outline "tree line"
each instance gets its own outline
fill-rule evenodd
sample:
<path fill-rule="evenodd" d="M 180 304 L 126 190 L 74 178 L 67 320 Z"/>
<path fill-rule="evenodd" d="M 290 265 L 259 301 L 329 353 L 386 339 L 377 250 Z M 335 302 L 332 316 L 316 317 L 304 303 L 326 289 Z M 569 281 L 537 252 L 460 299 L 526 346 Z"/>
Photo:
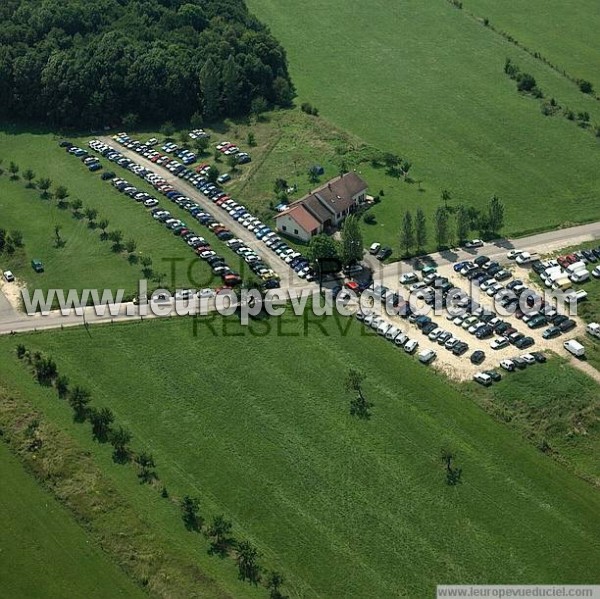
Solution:
<path fill-rule="evenodd" d="M 97 209 L 85 206 L 80 198 L 71 198 L 67 187 L 60 184 L 54 185 L 52 180 L 47 177 L 36 178 L 36 173 L 31 169 L 27 169 L 21 172 L 20 166 L 11 161 L 9 165 L 10 180 L 17 182 L 22 177 L 26 182 L 25 188 L 40 191 L 40 199 L 47 201 L 56 200 L 56 206 L 61 210 L 70 210 L 73 217 L 78 220 L 87 220 L 87 227 L 92 230 L 100 230 L 99 240 L 111 243 L 111 250 L 116 254 L 122 254 L 132 266 L 140 263 L 143 276 L 147 279 L 152 279 L 160 288 L 167 274 L 154 269 L 151 256 L 139 255 L 137 251 L 137 243 L 133 238 L 126 239 L 123 232 L 119 229 L 109 230 L 109 220 L 100 216 Z M 9 254 L 14 253 L 15 249 L 24 245 L 22 232 L 14 230 L 7 233 L 4 229 L 0 229 L 0 253 L 5 251 Z M 56 224 L 53 230 L 55 248 L 59 249 L 65 246 L 68 240 L 63 237 L 61 225 Z M 0 176 L 5 172 L 0 167 Z"/>
<path fill-rule="evenodd" d="M 56 363 L 52 358 L 39 351 L 32 351 L 22 344 L 18 344 L 16 349 L 17 357 L 28 365 L 35 379 L 40 385 L 54 388 L 59 399 L 66 400 L 73 412 L 73 422 L 81 424 L 88 422 L 91 426 L 92 438 L 100 444 L 108 443 L 113 447 L 112 456 L 114 462 L 120 464 L 134 463 L 137 467 L 137 476 L 141 483 L 152 484 L 159 480 L 156 472 L 154 459 L 151 454 L 144 451 L 136 452 L 129 447 L 133 435 L 129 430 L 121 426 L 115 426 L 115 417 L 112 411 L 106 407 L 97 408 L 91 404 L 92 398 L 91 391 L 80 385 L 72 385 L 68 377 L 59 373 Z M 41 449 L 43 441 L 36 437 L 35 450 Z"/>
<path fill-rule="evenodd" d="M 433 216 L 433 230 L 435 242 L 438 249 L 443 249 L 451 246 L 455 241 L 461 244 L 466 241 L 471 231 L 479 231 L 482 237 L 487 238 L 499 234 L 504 225 L 504 206 L 501 200 L 495 195 L 490 198 L 486 212 L 463 205 L 456 207 L 447 204 L 452 197 L 449 191 L 443 190 L 440 198 L 445 202 L 437 208 Z M 420 254 L 427 243 L 428 235 L 428 229 L 427 220 L 422 209 L 418 207 L 415 217 L 408 209 L 404 214 L 399 234 L 399 245 L 406 255 L 410 255 L 415 251 Z"/>
<path fill-rule="evenodd" d="M 520 69 L 509 57 L 505 62 L 504 72 L 512 79 L 516 81 L 518 91 L 530 94 L 536 98 L 542 100 L 541 105 L 541 111 L 544 116 L 551 116 L 560 115 L 568 120 L 576 123 L 580 128 L 591 131 L 598 138 L 600 138 L 600 125 L 597 124 L 592 127 L 591 125 L 589 112 L 584 110 L 575 111 L 567 106 L 563 106 L 553 97 L 548 100 L 544 100 L 544 94 L 539 88 L 535 79 L 531 74 L 523 72 Z M 588 80 L 578 80 L 577 83 L 580 90 L 586 94 L 593 94 L 593 86 Z"/>
<path fill-rule="evenodd" d="M 137 476 L 141 484 L 149 484 L 159 488 L 162 498 L 168 498 L 169 494 L 165 485 L 160 485 L 155 462 L 152 454 L 145 451 L 135 452 L 130 445 L 133 436 L 129 430 L 121 426 L 115 426 L 115 414 L 107 407 L 98 408 L 91 405 L 92 397 L 91 392 L 83 386 L 72 384 L 67 376 L 59 373 L 57 365 L 53 358 L 39 351 L 32 351 L 22 344 L 16 346 L 16 356 L 27 365 L 39 385 L 55 388 L 59 399 L 67 401 L 73 412 L 73 422 L 81 424 L 89 422 L 93 439 L 101 444 L 108 443 L 113 447 L 112 458 L 115 463 L 122 464 L 133 463 L 137 469 Z M 231 556 L 237 562 L 239 579 L 257 585 L 262 583 L 269 592 L 269 599 L 288 599 L 281 589 L 284 582 L 283 576 L 278 571 L 268 571 L 259 564 L 259 550 L 250 541 L 237 541 L 232 534 L 232 523 L 221 514 L 214 517 L 209 524 L 200 514 L 200 499 L 187 495 L 178 502 L 185 528 L 189 531 L 203 533 L 209 542 L 208 554 L 223 557 Z M 39 432 L 39 425 L 37 421 L 30 425 L 27 432 L 29 439 L 29 451 L 38 453 L 43 447 L 43 438 Z"/>
<path fill-rule="evenodd" d="M 285 51 L 264 26 L 250 14 L 242 0 L 98 0 L 92 3 L 81 0 L 6 0 L 0 4 L 0 117 L 73 128 L 123 124 L 130 128 L 139 122 L 188 121 L 194 116 L 196 124 L 202 120 L 210 122 L 225 116 L 245 115 L 274 106 L 290 106 L 295 93 L 288 71 Z"/>

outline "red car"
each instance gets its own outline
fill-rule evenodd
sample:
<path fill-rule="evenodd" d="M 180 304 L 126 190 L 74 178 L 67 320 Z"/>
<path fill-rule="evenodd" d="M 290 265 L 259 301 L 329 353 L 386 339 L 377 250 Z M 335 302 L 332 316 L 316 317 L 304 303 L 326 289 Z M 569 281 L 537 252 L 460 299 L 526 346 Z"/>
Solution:
<path fill-rule="evenodd" d="M 228 287 L 234 287 L 242 283 L 242 279 L 239 275 L 232 273 L 228 274 L 223 275 L 223 281 L 225 286 Z"/>
<path fill-rule="evenodd" d="M 566 256 L 566 258 L 569 262 L 571 265 L 579 260 L 577 256 L 573 254 L 570 254 Z"/>
<path fill-rule="evenodd" d="M 359 292 L 360 288 L 359 284 L 355 281 L 350 281 L 345 283 L 345 287 L 350 290 L 354 292 Z"/>

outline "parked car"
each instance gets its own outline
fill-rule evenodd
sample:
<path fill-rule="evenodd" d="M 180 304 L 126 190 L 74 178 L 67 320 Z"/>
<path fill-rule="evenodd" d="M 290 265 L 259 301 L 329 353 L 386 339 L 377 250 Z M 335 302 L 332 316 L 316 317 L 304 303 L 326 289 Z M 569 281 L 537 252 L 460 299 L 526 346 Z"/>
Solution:
<path fill-rule="evenodd" d="M 577 357 L 583 357 L 585 354 L 585 347 L 575 339 L 571 339 L 563 343 L 563 346 L 568 352 Z"/>
<path fill-rule="evenodd" d="M 553 326 L 549 327 L 543 332 L 542 337 L 547 340 L 555 338 L 561 335 L 562 333 L 561 329 L 557 326 Z"/>
<path fill-rule="evenodd" d="M 543 353 L 539 352 L 532 352 L 532 354 L 538 363 L 545 363 L 547 360 L 546 356 Z"/>
<path fill-rule="evenodd" d="M 388 258 L 392 255 L 392 249 L 388 247 L 384 247 L 379 250 L 379 251 L 376 256 L 378 260 L 382 261 Z"/>
<path fill-rule="evenodd" d="M 526 349 L 530 347 L 534 344 L 534 339 L 531 337 L 526 336 L 522 338 L 515 342 L 515 346 L 519 349 Z"/>
<path fill-rule="evenodd" d="M 515 364 L 512 360 L 508 359 L 504 359 L 500 361 L 500 366 L 504 369 L 510 372 L 514 371 L 515 369 Z"/>
<path fill-rule="evenodd" d="M 437 355 L 435 351 L 430 349 L 425 349 L 420 352 L 418 356 L 419 361 L 424 364 L 429 364 L 435 359 Z"/>
<path fill-rule="evenodd" d="M 485 359 L 485 354 L 482 350 L 477 350 L 470 356 L 470 360 L 472 363 L 477 365 L 482 363 Z"/>
<path fill-rule="evenodd" d="M 488 387 L 492 385 L 492 379 L 489 374 L 488 374 L 484 372 L 478 372 L 473 376 L 473 380 L 478 383 L 484 386 Z"/>
<path fill-rule="evenodd" d="M 402 284 L 410 284 L 418 281 L 418 277 L 416 273 L 412 272 L 408 272 L 410 273 L 405 273 L 400 276 L 399 281 Z"/>
<path fill-rule="evenodd" d="M 571 319 L 567 319 L 560 323 L 559 327 L 562 332 L 567 332 L 571 330 L 576 327 L 576 323 L 575 321 Z"/>
<path fill-rule="evenodd" d="M 482 247 L 484 244 L 482 240 L 478 239 L 468 240 L 464 245 L 464 247 L 470 249 Z"/>
<path fill-rule="evenodd" d="M 497 382 L 501 380 L 502 379 L 502 375 L 496 371 L 494 370 L 485 370 L 487 371 L 483 371 L 483 373 L 489 376 L 492 380 L 492 381 Z"/>
<path fill-rule="evenodd" d="M 490 344 L 491 349 L 496 350 L 498 350 L 508 346 L 509 342 L 507 338 L 505 337 L 499 337 L 495 339 L 494 339 Z"/>
<path fill-rule="evenodd" d="M 15 278 L 13 274 L 10 270 L 7 270 L 3 272 L 3 277 L 6 282 L 14 282 L 15 280 Z"/>
<path fill-rule="evenodd" d="M 418 347 L 418 341 L 413 339 L 409 339 L 404 345 L 404 350 L 408 353 L 413 353 L 415 352 L 417 347 Z"/>
<path fill-rule="evenodd" d="M 34 259 L 30 262 L 32 267 L 35 272 L 40 273 L 44 272 L 44 267 L 42 262 L 38 259 Z"/>

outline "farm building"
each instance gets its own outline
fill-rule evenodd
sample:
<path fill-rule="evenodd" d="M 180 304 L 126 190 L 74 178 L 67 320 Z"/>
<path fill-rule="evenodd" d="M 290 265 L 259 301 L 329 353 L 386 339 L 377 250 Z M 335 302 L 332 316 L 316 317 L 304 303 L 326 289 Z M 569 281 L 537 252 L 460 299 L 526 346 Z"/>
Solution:
<path fill-rule="evenodd" d="M 284 211 L 275 217 L 277 231 L 307 242 L 315 234 L 330 231 L 339 225 L 347 215 L 355 211 L 360 204 L 365 201 L 367 185 L 363 179 L 354 172 L 350 172 L 328 182 L 301 199 L 293 203 Z"/>

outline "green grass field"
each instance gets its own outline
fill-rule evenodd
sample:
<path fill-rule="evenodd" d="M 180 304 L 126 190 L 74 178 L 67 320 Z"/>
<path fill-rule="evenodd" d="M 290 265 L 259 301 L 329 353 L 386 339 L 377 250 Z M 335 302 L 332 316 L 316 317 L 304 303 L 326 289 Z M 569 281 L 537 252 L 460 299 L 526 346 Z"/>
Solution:
<path fill-rule="evenodd" d="M 191 319 L 91 329 L 91 337 L 83 330 L 19 336 L 17 341 L 52 354 L 62 373 L 91 389 L 97 405 L 111 406 L 119 422 L 132 430 L 137 448 L 148 447 L 156 458 L 158 473 L 173 495 L 199 494 L 206 515 L 224 513 L 234 521 L 234 535 L 255 541 L 267 565 L 283 571 L 291 597 L 424 597 L 431 594 L 436 583 L 592 582 L 600 551 L 595 540 L 600 532 L 600 494 L 493 418 L 440 377 L 376 337 L 364 338 L 354 324 L 343 338 L 340 332 L 348 321 L 331 318 L 308 325 L 306 336 L 302 320 L 280 319 L 243 328 L 231 320 L 202 321 L 194 336 Z M 136 484 L 130 472 L 110 464 L 109 449 L 93 444 L 87 426 L 74 426 L 68 407 L 49 390 L 35 386 L 14 355 L 15 339 L 0 338 L 0 371 L 6 386 L 20 389 L 48 419 L 78 438 L 158 531 L 184 551 L 190 536 L 172 524 L 179 519 L 175 509 L 148 499 L 149 490 Z M 365 393 L 375 405 L 371 422 L 353 420 L 348 413 L 349 395 L 342 387 L 346 371 L 354 365 L 366 373 Z M 445 485 L 440 449 L 451 446 L 464 473 L 464 483 L 454 489 Z M 220 560 L 212 559 L 213 568 L 220 567 Z"/>
<path fill-rule="evenodd" d="M 537 447 L 544 448 L 576 473 L 598 485 L 600 481 L 600 469 L 596 456 L 600 447 L 600 405 L 598 394 L 598 385 L 590 378 L 556 357 L 542 367 L 536 365 L 523 371 L 504 373 L 504 382 L 488 390 L 471 383 L 468 388 L 477 402 L 500 421 L 519 431 Z M 585 343 L 589 351 L 594 342 Z"/>
<path fill-rule="evenodd" d="M 600 179 L 596 176 L 600 145 L 595 137 L 562 118 L 543 117 L 537 100 L 517 94 L 514 83 L 503 73 L 504 60 L 510 56 L 523 70 L 533 73 L 547 96 L 553 96 L 572 109 L 590 112 L 592 122 L 600 123 L 600 104 L 580 93 L 573 84 L 443 0 L 399 3 L 383 0 L 358 5 L 336 0 L 327 3 L 262 0 L 250 0 L 249 7 L 274 30 L 288 52 L 292 74 L 299 93 L 299 102 L 307 100 L 318 106 L 323 116 L 371 144 L 410 158 L 413 164 L 411 177 L 422 182 L 423 192 L 419 192 L 416 184 L 403 186 L 393 201 L 383 201 L 374 211 L 382 227 L 365 227 L 367 242 L 374 239 L 395 245 L 403 211 L 421 206 L 431 215 L 440 203 L 440 192 L 445 187 L 453 193 L 453 203 L 483 207 L 494 192 L 506 203 L 506 234 L 510 235 L 599 218 Z M 590 27 L 597 27 L 596 13 L 589 11 Z M 324 51 L 323 39 L 335 47 Z"/>
<path fill-rule="evenodd" d="M 593 83 L 597 92 L 600 88 L 600 78 L 595 67 L 600 59 L 600 43 L 596 34 L 598 22 L 598 14 L 597 5 L 591 0 L 584 0 L 574 3 L 557 0 L 531 0 L 525 3 L 519 0 L 504 0 L 498 3 L 491 0 L 464 0 L 463 7 L 480 17 L 487 17 L 495 27 L 510 34 L 533 52 L 538 52 L 555 65 L 577 79 L 586 79 Z"/>
<path fill-rule="evenodd" d="M 130 599 L 147 596 L 96 546 L 90 536 L 72 520 L 69 513 L 57 502 L 51 494 L 41 489 L 36 482 L 23 468 L 4 443 L 0 443 L 0 472 L 3 490 L 0 496 L 0 524 L 2 531 L 0 542 L 0 578 L 3 584 L 0 593 L 3 597 L 18 597 L 22 599 L 69 599 L 77 596 L 98 599 L 111 599 L 118 597 Z"/>

